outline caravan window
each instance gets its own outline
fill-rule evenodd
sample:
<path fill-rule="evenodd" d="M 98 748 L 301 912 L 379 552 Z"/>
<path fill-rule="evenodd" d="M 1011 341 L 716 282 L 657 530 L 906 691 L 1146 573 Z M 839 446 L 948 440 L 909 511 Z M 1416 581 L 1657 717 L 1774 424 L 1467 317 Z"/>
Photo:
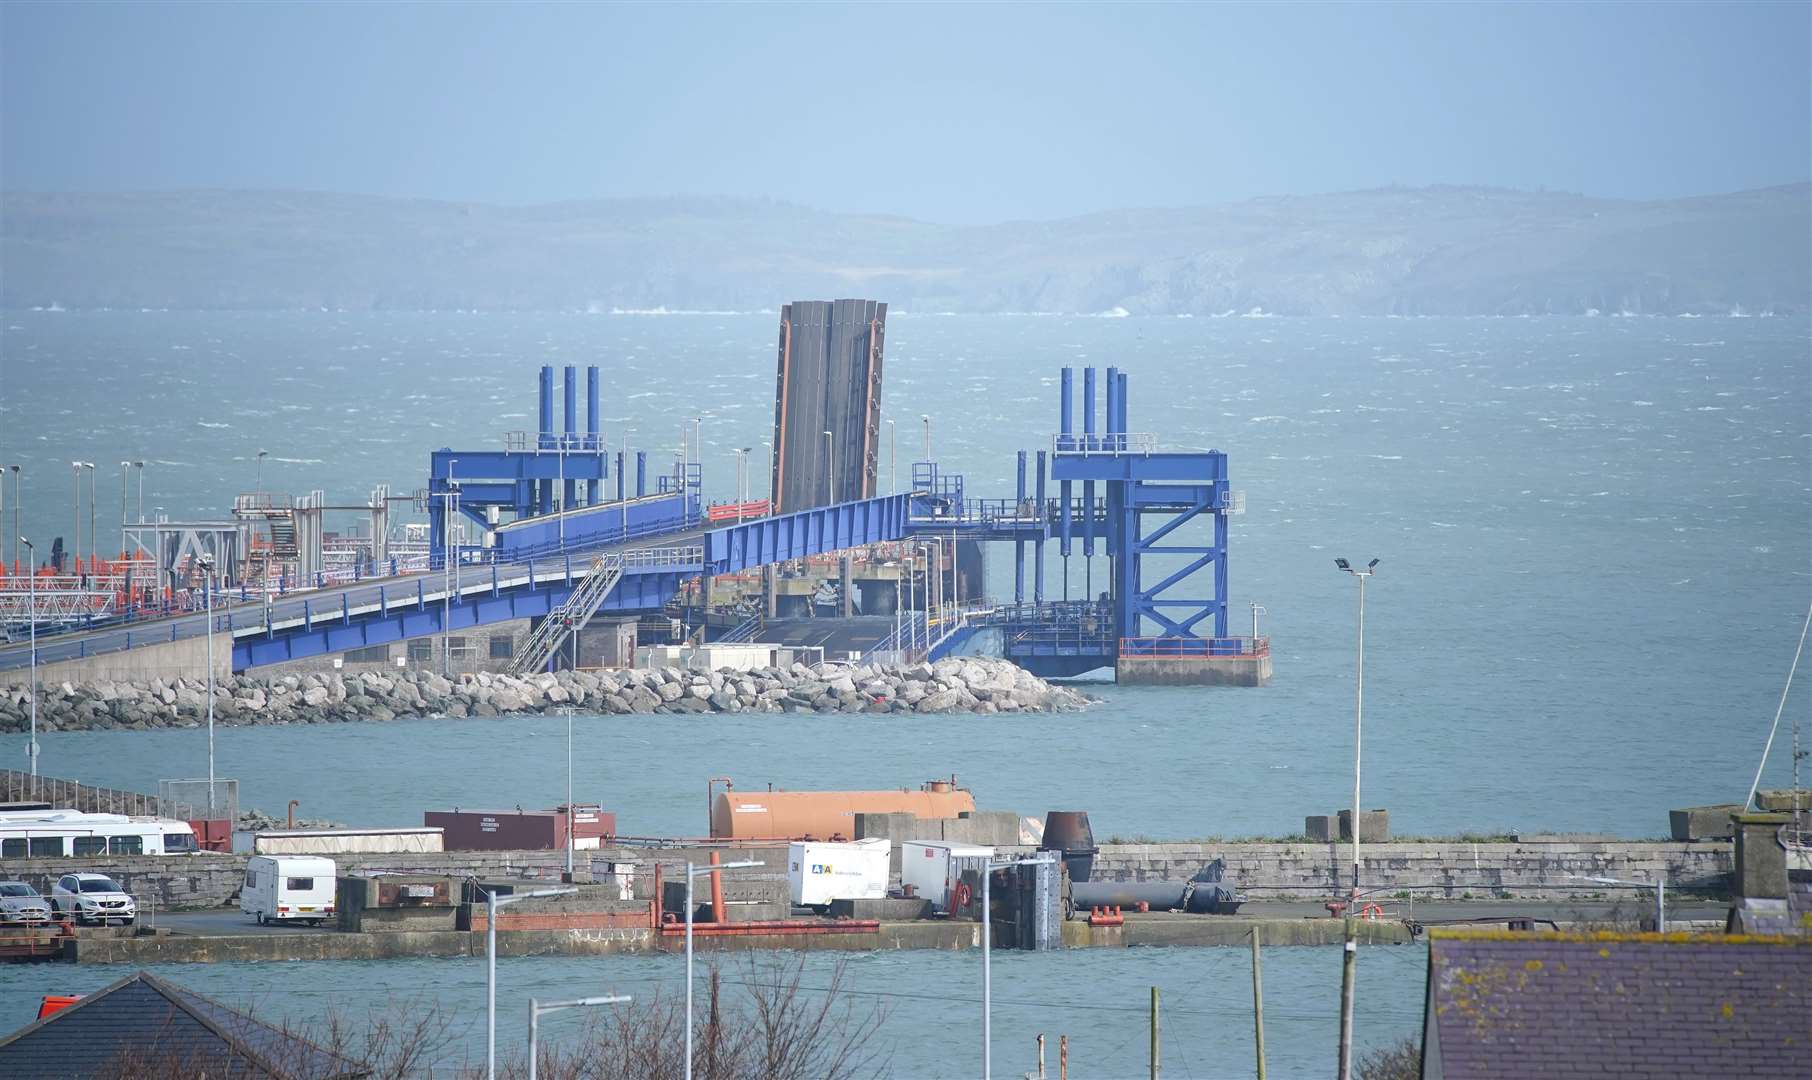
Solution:
<path fill-rule="evenodd" d="M 119 835 L 110 838 L 110 853 L 114 855 L 136 855 L 143 854 L 144 838 L 139 835 Z"/>
<path fill-rule="evenodd" d="M 258 875 L 256 869 L 248 869 L 246 872 L 244 888 L 249 889 L 254 889 L 258 887 L 257 879 Z"/>
<path fill-rule="evenodd" d="M 60 857 L 66 854 L 64 838 L 60 837 L 33 837 L 29 839 L 29 852 L 32 857 Z"/>
<path fill-rule="evenodd" d="M 286 880 L 286 889 L 293 891 L 308 891 L 314 889 L 314 879 L 310 877 L 291 877 Z"/>
<path fill-rule="evenodd" d="M 78 857 L 105 855 L 107 851 L 107 838 L 103 836 L 79 836 L 74 838 L 74 855 Z"/>

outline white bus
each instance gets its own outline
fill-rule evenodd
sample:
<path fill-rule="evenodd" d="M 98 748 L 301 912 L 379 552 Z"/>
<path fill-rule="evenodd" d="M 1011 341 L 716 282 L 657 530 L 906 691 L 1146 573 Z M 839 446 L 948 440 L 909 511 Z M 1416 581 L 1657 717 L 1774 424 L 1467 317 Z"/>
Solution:
<path fill-rule="evenodd" d="M 0 811 L 0 860 L 28 858 L 96 858 L 118 856 L 196 853 L 198 845 L 192 826 L 183 821 L 67 810 Z"/>

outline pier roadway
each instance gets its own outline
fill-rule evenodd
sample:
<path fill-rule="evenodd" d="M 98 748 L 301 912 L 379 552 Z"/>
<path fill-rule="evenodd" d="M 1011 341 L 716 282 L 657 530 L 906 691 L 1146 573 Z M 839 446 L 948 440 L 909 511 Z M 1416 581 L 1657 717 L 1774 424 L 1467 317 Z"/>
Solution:
<path fill-rule="evenodd" d="M 659 552 L 682 553 L 702 566 L 701 540 L 706 530 L 695 529 L 514 563 L 460 565 L 450 574 L 442 570 L 380 578 L 298 592 L 263 600 L 240 601 L 237 593 L 220 593 L 213 616 L 215 634 L 232 637 L 236 644 L 341 621 L 386 610 L 399 611 L 424 605 L 436 617 L 449 594 L 460 603 L 489 593 L 495 585 L 500 591 L 524 589 L 531 578 L 537 586 L 558 579 L 563 585 L 569 570 L 575 582 L 584 576 L 594 555 L 621 552 L 639 556 Z M 204 638 L 209 619 L 205 613 L 191 613 L 39 637 L 36 656 L 39 665 L 72 662 Z M 32 652 L 28 641 L 0 647 L 0 672 L 27 668 Z M 169 664 L 169 675 L 205 676 L 205 660 L 191 672 L 175 670 L 182 664 Z M 619 590 L 635 576 L 631 568 Z M 226 664 L 226 657 L 216 655 L 216 665 Z M 234 671 L 246 665 L 233 663 Z"/>

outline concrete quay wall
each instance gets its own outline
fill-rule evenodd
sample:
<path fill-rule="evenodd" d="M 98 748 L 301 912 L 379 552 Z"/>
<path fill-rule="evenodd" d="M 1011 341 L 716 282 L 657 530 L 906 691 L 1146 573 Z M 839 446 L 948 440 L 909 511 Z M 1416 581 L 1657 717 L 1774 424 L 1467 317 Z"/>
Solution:
<path fill-rule="evenodd" d="M 1563 899 L 1615 889 L 1578 879 L 1607 876 L 1641 883 L 1663 877 L 1671 887 L 1724 892 L 1734 869 L 1733 846 L 1727 842 L 1604 841 L 1600 842 L 1392 843 L 1361 846 L 1363 872 L 1368 889 L 1414 890 L 1419 897 L 1454 899 L 1511 896 L 1526 899 Z M 1101 881 L 1185 879 L 1218 857 L 1225 859 L 1228 877 L 1251 899 L 1312 899 L 1334 895 L 1350 883 L 1350 848 L 1342 843 L 1176 843 L 1101 846 L 1094 874 Z M 59 875 L 76 871 L 107 873 L 136 895 L 145 911 L 213 908 L 233 903 L 241 886 L 247 855 L 204 853 L 194 855 L 75 859 L 10 859 L 0 863 L 0 878 L 24 880 L 46 892 Z M 335 855 L 341 874 L 385 872 L 455 877 L 557 879 L 565 866 L 563 850 Z M 610 847 L 580 854 L 580 867 L 602 875 L 607 861 L 636 867 L 629 884 L 633 900 L 652 900 L 654 863 L 705 862 L 707 850 Z M 769 900 L 786 873 L 784 848 L 735 849 L 725 859 L 757 858 L 769 864 L 765 870 L 726 875 L 724 885 L 729 900 Z M 695 896 L 702 901 L 710 892 L 702 877 Z"/>
<path fill-rule="evenodd" d="M 1607 876 L 1640 883 L 1663 878 L 1670 887 L 1726 892 L 1734 869 L 1733 845 L 1728 842 L 1595 841 L 1457 842 L 1396 842 L 1361 845 L 1362 876 L 1367 889 L 1412 890 L 1418 895 L 1445 899 L 1484 898 L 1506 895 L 1524 899 L 1563 899 L 1616 888 L 1579 879 Z M 1349 843 L 1185 843 L 1102 845 L 1094 865 L 1094 878 L 1104 881 L 1187 880 L 1216 858 L 1225 860 L 1226 875 L 1250 899 L 1308 899 L 1331 897 L 1351 886 L 1351 849 Z"/>

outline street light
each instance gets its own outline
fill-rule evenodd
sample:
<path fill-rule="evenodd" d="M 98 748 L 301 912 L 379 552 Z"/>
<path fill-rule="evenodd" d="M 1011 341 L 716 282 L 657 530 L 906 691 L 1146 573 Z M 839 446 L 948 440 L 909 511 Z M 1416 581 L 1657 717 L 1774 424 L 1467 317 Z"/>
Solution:
<path fill-rule="evenodd" d="M 486 1080 L 495 1080 L 496 1072 L 496 928 L 498 909 L 511 903 L 531 899 L 574 894 L 579 890 L 571 887 L 527 891 L 501 896 L 491 889 L 479 889 L 485 894 L 487 914 L 486 929 L 487 983 L 487 1053 Z"/>
<path fill-rule="evenodd" d="M 96 510 L 96 465 L 92 462 L 83 462 L 82 467 L 89 471 L 90 483 L 90 522 L 89 543 L 90 549 L 89 572 L 92 576 L 98 573 L 98 540 L 96 526 L 97 517 Z"/>
<path fill-rule="evenodd" d="M 921 414 L 921 419 L 923 426 L 924 454 L 924 460 L 931 461 L 931 421 L 928 414 Z"/>
<path fill-rule="evenodd" d="M 574 709 L 570 706 L 563 706 L 561 710 L 566 716 L 567 779 L 566 812 L 566 850 L 565 869 L 567 882 L 572 882 L 574 871 L 574 827 L 575 815 L 573 797 L 573 720 Z"/>
<path fill-rule="evenodd" d="M 1338 1073 L 1339 1080 L 1347 1080 L 1351 1075 L 1351 1055 L 1353 1036 L 1356 975 L 1356 925 L 1354 919 L 1360 900 L 1360 837 L 1362 820 L 1360 782 L 1364 654 L 1364 601 L 1366 580 L 1373 575 L 1380 560 L 1374 558 L 1362 569 L 1354 568 L 1346 558 L 1335 558 L 1337 568 L 1358 578 L 1358 625 L 1355 724 L 1355 780 L 1351 824 L 1352 836 L 1353 884 L 1350 898 L 1345 914 L 1345 928 Z"/>
<path fill-rule="evenodd" d="M 731 449 L 737 460 L 736 486 L 735 497 L 737 502 L 736 513 L 736 520 L 739 525 L 742 519 L 742 508 L 746 498 L 745 494 L 747 467 L 747 456 L 752 448 L 745 447 Z"/>
<path fill-rule="evenodd" d="M 826 443 L 826 457 L 828 486 L 827 501 L 826 505 L 833 505 L 837 502 L 835 484 L 834 449 L 833 434 L 829 429 L 822 432 Z"/>
<path fill-rule="evenodd" d="M 129 472 L 132 462 L 123 460 L 119 463 L 122 470 L 121 479 L 120 503 L 121 507 L 120 518 L 120 552 L 123 557 L 126 553 L 126 527 L 127 491 L 129 484 Z"/>
<path fill-rule="evenodd" d="M 685 918 L 686 1003 L 685 1010 L 685 1080 L 691 1080 L 693 1073 L 693 967 L 694 881 L 697 875 L 766 865 L 760 861 L 746 860 L 722 864 L 686 865 Z"/>
<path fill-rule="evenodd" d="M 19 531 L 20 525 L 20 501 L 22 497 L 21 486 L 21 465 L 13 464 L 7 467 L 12 474 L 14 495 L 12 504 L 13 518 L 11 534 L 14 538 L 12 557 L 12 561 L 15 565 L 18 560 L 18 549 L 20 537 Z M 4 482 L 4 477 L 0 475 L 0 482 Z"/>
<path fill-rule="evenodd" d="M 36 777 L 39 748 L 37 737 L 37 703 L 38 695 L 35 608 L 35 547 L 30 540 L 20 535 L 15 534 L 18 543 L 23 544 L 27 550 L 28 602 L 28 620 L 30 628 L 30 725 L 31 729 L 28 747 L 28 757 L 31 776 Z"/>
<path fill-rule="evenodd" d="M 83 463 L 79 461 L 71 461 L 74 496 L 73 519 L 73 536 L 71 550 L 73 558 L 79 562 L 80 558 L 80 482 L 81 470 Z"/>
<path fill-rule="evenodd" d="M 257 493 L 261 495 L 263 491 L 262 482 L 262 465 L 269 452 L 261 448 L 256 455 L 256 484 L 255 489 Z"/>
<path fill-rule="evenodd" d="M 204 553 L 198 559 L 204 573 L 203 581 L 207 622 L 206 630 L 207 668 L 207 708 L 209 809 L 211 814 L 215 807 L 215 753 L 214 738 L 215 686 L 214 639 L 215 629 L 212 617 L 214 562 L 213 555 Z"/>
<path fill-rule="evenodd" d="M 1619 885 L 1635 888 L 1652 888 L 1655 892 L 1655 924 L 1657 933 L 1665 933 L 1665 879 L 1659 876 L 1651 882 L 1638 882 L 1600 876 L 1579 878 L 1579 879 L 1599 884 Z M 1568 875 L 1575 878 L 1579 875 Z"/>
<path fill-rule="evenodd" d="M 996 863 L 988 863 L 983 870 L 981 889 L 981 923 L 983 966 L 982 1009 L 982 1080 L 991 1080 L 991 916 L 990 881 L 993 870 L 1025 865 L 1036 865 L 1049 861 L 1045 859 L 1029 858 Z"/>
<path fill-rule="evenodd" d="M 544 1014 L 568 1009 L 603 1006 L 630 1003 L 633 999 L 629 996 L 616 995 L 585 998 L 566 1001 L 542 1003 L 531 997 L 529 1007 L 529 1049 L 528 1080 L 538 1080 L 538 1024 L 540 1016 Z"/>
<path fill-rule="evenodd" d="M 144 473 L 146 462 L 142 460 L 136 460 L 131 463 L 138 472 L 138 520 L 141 525 L 144 521 Z"/>
<path fill-rule="evenodd" d="M 890 494 L 897 494 L 898 490 L 897 483 L 897 444 L 896 439 L 897 429 L 895 420 L 890 418 L 887 422 L 889 431 L 890 485 Z"/>

